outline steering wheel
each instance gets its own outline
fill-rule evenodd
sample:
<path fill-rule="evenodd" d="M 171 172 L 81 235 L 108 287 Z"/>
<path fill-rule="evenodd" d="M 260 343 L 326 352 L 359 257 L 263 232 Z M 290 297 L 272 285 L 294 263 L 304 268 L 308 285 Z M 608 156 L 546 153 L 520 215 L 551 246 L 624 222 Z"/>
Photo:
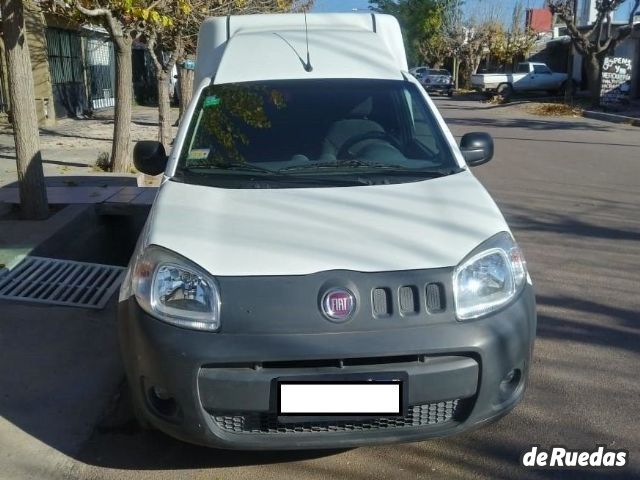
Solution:
<path fill-rule="evenodd" d="M 338 161 L 341 159 L 351 159 L 355 158 L 356 154 L 350 151 L 351 147 L 365 140 L 383 140 L 387 142 L 395 148 L 402 152 L 402 146 L 394 137 L 387 133 L 382 131 L 370 131 L 361 134 L 355 135 L 347 139 L 341 146 L 336 155 Z"/>

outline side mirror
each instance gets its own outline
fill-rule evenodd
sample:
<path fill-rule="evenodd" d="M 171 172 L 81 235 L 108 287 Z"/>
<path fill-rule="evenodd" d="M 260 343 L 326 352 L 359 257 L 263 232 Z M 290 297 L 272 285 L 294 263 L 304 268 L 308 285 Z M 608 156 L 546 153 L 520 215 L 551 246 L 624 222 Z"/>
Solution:
<path fill-rule="evenodd" d="M 460 145 L 461 152 L 467 164 L 472 167 L 484 164 L 491 160 L 494 154 L 494 145 L 492 137 L 488 133 L 482 132 L 472 132 L 464 135 L 461 140 Z"/>
<path fill-rule="evenodd" d="M 153 176 L 159 175 L 165 171 L 168 158 L 163 145 L 159 142 L 155 141 L 145 141 L 136 142 L 133 153 L 134 165 L 142 173 Z"/>

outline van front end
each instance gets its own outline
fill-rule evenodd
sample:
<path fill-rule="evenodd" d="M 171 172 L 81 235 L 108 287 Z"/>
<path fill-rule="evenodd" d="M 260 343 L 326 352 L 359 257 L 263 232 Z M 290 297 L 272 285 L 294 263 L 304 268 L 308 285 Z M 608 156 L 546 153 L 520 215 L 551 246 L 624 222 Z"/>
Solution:
<path fill-rule="evenodd" d="M 143 310 L 133 296 L 121 302 L 119 309 L 119 329 L 126 370 L 138 411 L 156 428 L 184 441 L 216 447 L 239 449 L 271 449 L 341 448 L 392 442 L 407 442 L 459 433 L 498 418 L 510 411 L 523 396 L 529 371 L 536 324 L 533 290 L 529 283 L 503 308 L 479 319 L 461 320 L 456 317 L 452 268 L 398 272 L 367 273 L 332 271 L 293 277 L 218 278 L 227 331 L 217 333 L 187 329 L 161 321 Z M 279 384 L 292 380 L 313 382 L 371 382 L 400 378 L 406 403 L 401 414 L 390 416 L 278 416 Z M 323 312 L 320 302 L 325 292 L 344 285 L 354 296 L 355 310 L 347 323 L 332 322 Z"/>

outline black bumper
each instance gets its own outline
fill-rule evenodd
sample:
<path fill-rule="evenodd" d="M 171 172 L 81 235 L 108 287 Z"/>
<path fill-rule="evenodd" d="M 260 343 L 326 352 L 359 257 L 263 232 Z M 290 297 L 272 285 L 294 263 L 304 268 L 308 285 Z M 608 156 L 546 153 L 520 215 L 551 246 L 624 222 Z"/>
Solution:
<path fill-rule="evenodd" d="M 484 424 L 505 414 L 521 400 L 526 385 L 536 328 L 535 302 L 532 288 L 528 284 L 518 299 L 500 311 L 484 319 L 464 322 L 455 321 L 383 331 L 360 331 L 335 333 L 255 334 L 204 333 L 172 326 L 145 314 L 133 298 L 119 304 L 119 333 L 125 368 L 135 401 L 149 422 L 167 434 L 189 442 L 223 448 L 254 449 L 337 448 L 380 443 L 411 441 L 453 434 Z M 409 408 L 405 416 L 384 419 L 332 420 L 281 423 L 275 413 L 276 379 L 297 378 L 313 379 L 328 374 L 354 379 L 364 374 L 382 374 L 391 372 L 406 372 Z M 514 380 L 504 383 L 505 376 L 515 370 Z M 153 387 L 159 387 L 162 399 L 152 393 Z"/>

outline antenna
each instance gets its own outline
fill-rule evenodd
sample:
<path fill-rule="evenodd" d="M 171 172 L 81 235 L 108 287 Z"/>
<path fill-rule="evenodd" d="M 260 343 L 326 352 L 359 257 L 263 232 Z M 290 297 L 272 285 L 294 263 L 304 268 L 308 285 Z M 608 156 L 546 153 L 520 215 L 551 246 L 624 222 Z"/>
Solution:
<path fill-rule="evenodd" d="M 309 44 L 308 32 L 307 15 L 306 8 L 304 11 L 305 30 L 306 44 L 306 56 L 307 60 L 305 65 L 304 66 L 305 71 L 310 72 L 314 69 L 313 68 L 310 61 Z"/>
<path fill-rule="evenodd" d="M 298 58 L 303 67 L 306 72 L 314 71 L 310 61 L 309 47 L 308 32 L 308 27 L 307 23 L 306 10 L 304 12 L 305 27 L 306 45 L 306 62 L 300 55 L 294 46 L 285 38 L 280 34 L 274 31 L 273 34 L 280 38 L 284 42 L 290 47 Z"/>

